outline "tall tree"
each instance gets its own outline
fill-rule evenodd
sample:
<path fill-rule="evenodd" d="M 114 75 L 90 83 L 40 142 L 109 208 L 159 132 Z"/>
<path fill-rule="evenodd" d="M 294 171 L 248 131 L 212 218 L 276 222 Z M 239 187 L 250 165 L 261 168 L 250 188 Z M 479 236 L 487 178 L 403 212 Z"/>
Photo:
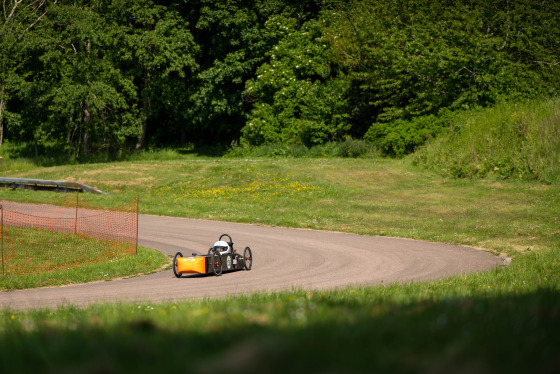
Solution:
<path fill-rule="evenodd" d="M 198 48 L 188 28 L 189 24 L 181 15 L 174 5 L 164 1 L 124 0 L 114 0 L 103 5 L 104 13 L 107 17 L 112 19 L 122 32 L 122 45 L 119 52 L 120 64 L 121 68 L 133 75 L 138 92 L 138 96 L 141 101 L 141 130 L 137 138 L 136 145 L 136 150 L 142 150 L 145 145 L 150 117 L 156 117 L 159 111 L 173 112 L 178 110 L 178 103 L 184 100 L 184 96 L 188 90 L 187 83 L 198 66 L 195 59 Z M 178 79 L 184 81 L 184 85 L 176 84 Z"/>
<path fill-rule="evenodd" d="M 34 107 L 48 114 L 36 121 L 29 113 L 27 120 L 35 125 L 34 139 L 44 142 L 47 138 L 65 140 L 72 154 L 89 156 L 94 145 L 106 148 L 110 146 L 122 144 L 126 137 L 138 133 L 138 122 L 135 107 L 135 93 L 133 81 L 120 70 L 116 64 L 115 42 L 119 35 L 119 29 L 114 27 L 102 16 L 95 11 L 95 2 L 76 2 L 70 5 L 60 4 L 50 8 L 48 18 L 45 22 L 45 29 L 36 47 L 40 64 L 33 78 L 34 89 L 25 92 L 27 103 L 35 103 Z"/>
<path fill-rule="evenodd" d="M 17 89 L 21 82 L 22 78 L 20 69 L 24 63 L 24 58 L 22 54 L 24 48 L 25 39 L 30 30 L 39 23 L 46 13 L 47 6 L 52 3 L 56 3 L 56 0 L 52 1 L 46 0 L 4 0 L 2 3 L 2 10 L 0 14 L 0 126 L 0 146 L 2 145 L 4 137 L 4 120 L 6 113 L 7 104 L 13 94 Z"/>
<path fill-rule="evenodd" d="M 190 109 L 190 117 L 198 134 L 206 134 L 208 141 L 213 141 L 217 138 L 223 143 L 239 138 L 241 129 L 246 123 L 247 113 L 251 108 L 251 104 L 243 94 L 246 82 L 253 78 L 258 67 L 268 60 L 267 53 L 279 39 L 264 26 L 269 18 L 278 15 L 293 19 L 298 28 L 307 20 L 317 15 L 321 7 L 321 1 L 311 0 L 229 0 L 222 1 L 208 0 L 200 0 L 200 10 L 195 32 L 197 42 L 202 48 L 200 59 L 201 68 L 196 81 L 197 88 L 192 97 L 192 105 Z"/>
<path fill-rule="evenodd" d="M 299 26 L 296 19 L 279 16 L 270 18 L 266 24 L 269 32 L 279 38 L 279 42 L 267 54 L 269 61 L 258 67 L 256 79 L 249 80 L 246 85 L 245 98 L 253 102 L 253 109 L 249 114 L 247 124 L 242 131 L 244 140 L 252 144 L 298 142 L 309 146 L 326 142 L 340 140 L 350 131 L 348 100 L 349 80 L 339 71 L 337 66 L 330 63 L 328 41 L 323 34 L 321 22 L 311 20 Z"/>
<path fill-rule="evenodd" d="M 462 109 L 478 105 L 490 105 L 505 97 L 513 98 L 558 92 L 558 80 L 560 68 L 558 64 L 560 5 L 557 1 L 509 0 L 492 1 L 402 0 L 383 2 L 376 0 L 350 1 L 343 11 L 335 15 L 330 32 L 334 60 L 347 67 L 354 85 L 355 118 L 365 121 L 366 126 L 374 122 L 389 122 L 402 118 L 406 119 L 437 113 L 440 108 Z"/>

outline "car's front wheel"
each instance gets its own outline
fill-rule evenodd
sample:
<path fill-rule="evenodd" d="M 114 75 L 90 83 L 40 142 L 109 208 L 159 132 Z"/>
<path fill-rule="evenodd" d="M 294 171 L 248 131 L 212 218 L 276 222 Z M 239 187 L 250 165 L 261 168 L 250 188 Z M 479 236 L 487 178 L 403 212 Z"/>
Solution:
<path fill-rule="evenodd" d="M 218 251 L 214 251 L 212 254 L 211 258 L 212 270 L 214 274 L 214 275 L 219 276 L 222 274 L 222 259 L 220 254 Z"/>
<path fill-rule="evenodd" d="M 178 271 L 178 266 L 177 262 L 178 258 L 182 257 L 184 256 L 180 253 L 182 252 L 177 252 L 174 257 L 173 262 L 173 271 L 176 277 L 178 278 L 182 277 L 182 273 L 181 275 Z"/>

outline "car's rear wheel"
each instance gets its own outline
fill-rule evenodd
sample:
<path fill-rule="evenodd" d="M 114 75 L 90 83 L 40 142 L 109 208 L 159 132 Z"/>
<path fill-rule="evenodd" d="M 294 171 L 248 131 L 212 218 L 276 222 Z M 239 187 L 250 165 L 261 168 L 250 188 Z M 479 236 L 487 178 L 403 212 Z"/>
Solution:
<path fill-rule="evenodd" d="M 177 260 L 178 258 L 183 257 L 181 253 L 182 252 L 177 252 L 174 257 L 173 262 L 173 269 L 174 275 L 178 278 L 182 277 L 182 274 L 178 273 L 178 269 Z"/>
<path fill-rule="evenodd" d="M 244 251 L 244 256 L 243 254 L 244 260 L 244 266 L 246 270 L 251 270 L 252 266 L 252 252 L 250 248 L 248 247 L 246 247 Z"/>
<path fill-rule="evenodd" d="M 222 273 L 222 259 L 220 253 L 216 251 L 212 253 L 211 259 L 212 269 L 213 273 L 217 276 L 220 276 Z"/>

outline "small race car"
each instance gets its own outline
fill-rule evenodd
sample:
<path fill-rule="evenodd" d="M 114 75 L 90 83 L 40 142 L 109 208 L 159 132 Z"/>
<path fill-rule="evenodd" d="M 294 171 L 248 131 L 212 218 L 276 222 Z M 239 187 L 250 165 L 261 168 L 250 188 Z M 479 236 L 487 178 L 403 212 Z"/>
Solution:
<path fill-rule="evenodd" d="M 250 271 L 252 267 L 252 250 L 248 247 L 245 248 L 242 255 L 236 252 L 233 247 L 233 242 L 231 236 L 227 234 L 222 234 L 219 238 L 209 250 L 207 255 L 198 255 L 194 252 L 191 257 L 184 257 L 180 251 L 176 253 L 173 260 L 173 270 L 175 277 L 180 278 L 184 274 L 213 274 L 219 276 L 224 271 L 229 271 L 245 269 Z M 223 240 L 225 237 L 228 241 Z"/>

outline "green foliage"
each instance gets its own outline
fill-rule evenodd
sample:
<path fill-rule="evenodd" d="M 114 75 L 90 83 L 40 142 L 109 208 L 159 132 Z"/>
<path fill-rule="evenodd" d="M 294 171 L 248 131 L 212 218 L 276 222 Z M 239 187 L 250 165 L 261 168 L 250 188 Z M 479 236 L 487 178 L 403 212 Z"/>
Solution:
<path fill-rule="evenodd" d="M 196 19 L 196 29 L 197 41 L 203 48 L 200 58 L 201 69 L 194 82 L 196 87 L 190 99 L 191 104 L 186 113 L 186 120 L 192 123 L 189 134 L 210 143 L 228 144 L 233 140 L 239 139 L 241 129 L 245 124 L 247 113 L 247 103 L 243 93 L 246 81 L 254 77 L 256 68 L 265 61 L 266 53 L 278 41 L 278 35 L 270 32 L 265 25 L 269 18 L 281 14 L 288 16 L 299 13 L 298 17 L 307 18 L 313 11 L 308 4 L 290 0 L 271 1 L 267 0 L 250 1 L 242 0 L 233 0 L 217 2 L 212 0 L 201 0 L 199 12 Z"/>
<path fill-rule="evenodd" d="M 376 158 L 381 156 L 376 146 L 362 140 L 358 140 L 350 138 L 344 140 L 336 143 L 332 142 L 314 145 L 312 147 L 308 147 L 300 143 L 275 143 L 265 144 L 258 146 L 252 146 L 246 143 L 242 145 L 234 145 L 230 151 L 224 156 L 228 158 L 254 157 L 273 158 L 283 158 L 287 157 L 292 158 Z"/>
<path fill-rule="evenodd" d="M 0 147 L 5 137 L 5 127 L 12 124 L 3 122 L 10 119 L 10 101 L 15 97 L 28 76 L 33 73 L 24 68 L 28 59 L 30 47 L 33 43 L 34 36 L 30 30 L 34 30 L 35 25 L 44 17 L 45 11 L 52 2 L 48 0 L 25 2 L 14 0 L 8 0 L 2 2 L 2 12 L 0 12 Z M 21 114 L 16 110 L 12 110 L 12 116 Z"/>
<path fill-rule="evenodd" d="M 127 138 L 137 133 L 139 124 L 137 112 L 134 103 L 136 96 L 133 79 L 116 66 L 113 45 L 118 31 L 103 17 L 88 7 L 73 5 L 57 5 L 49 7 L 49 17 L 43 20 L 45 27 L 35 46 L 37 54 L 34 64 L 39 71 L 21 92 L 21 97 L 26 106 L 23 112 L 26 122 L 34 125 L 32 131 L 28 134 L 35 143 L 44 144 L 54 142 L 60 145 L 66 144 L 69 153 L 78 156 L 82 153 L 89 157 L 94 149 L 123 145 Z"/>
<path fill-rule="evenodd" d="M 375 144 L 384 155 L 394 157 L 402 157 L 413 152 L 418 148 L 441 132 L 444 128 L 448 127 L 450 120 L 450 113 L 443 113 L 437 117 L 433 115 L 418 117 L 408 120 L 399 119 L 390 123 L 376 123 L 371 126 L 364 136 L 365 141 Z"/>
<path fill-rule="evenodd" d="M 377 152 L 378 148 L 370 145 L 363 141 L 349 138 L 348 138 L 343 141 L 336 144 L 335 149 L 335 154 L 339 157 L 357 158 L 366 157 L 376 157 L 380 154 Z"/>
<path fill-rule="evenodd" d="M 280 17 L 268 19 L 266 25 L 269 32 L 279 36 L 280 41 L 268 54 L 270 61 L 260 66 L 257 71 L 257 78 L 247 82 L 245 97 L 254 103 L 246 125 L 243 129 L 243 138 L 252 145 L 268 144 L 277 142 L 288 143 L 301 143 L 307 146 L 340 140 L 347 134 L 350 127 L 347 103 L 348 97 L 349 82 L 332 67 L 328 58 L 328 43 L 323 35 L 320 23 L 311 20 L 298 29 L 295 19 Z"/>
<path fill-rule="evenodd" d="M 457 177 L 485 177 L 492 174 L 505 178 L 514 177 L 536 179 L 549 183 L 560 183 L 560 99 L 530 101 L 522 103 L 502 103 L 493 108 L 467 112 L 452 121 L 452 125 L 446 133 L 413 156 L 416 164 L 435 170 L 442 174 Z"/>
<path fill-rule="evenodd" d="M 550 1 L 539 3 L 530 0 L 489 2 L 483 1 L 449 3 L 445 0 L 396 1 L 384 2 L 373 0 L 352 1 L 340 12 L 330 12 L 325 15 L 332 20 L 328 33 L 332 48 L 332 59 L 349 69 L 349 76 L 353 83 L 354 121 L 386 122 L 437 113 L 440 108 L 455 110 L 490 105 L 505 97 L 514 98 L 557 93 L 560 81 L 560 67 L 556 51 L 560 50 L 559 3 Z"/>
<path fill-rule="evenodd" d="M 412 151 L 431 133 L 416 130 L 415 119 L 439 114 L 442 109 L 457 111 L 493 105 L 499 101 L 552 96 L 559 94 L 560 2 L 523 0 L 452 2 L 445 0 L 348 1 L 250 0 L 171 2 L 163 0 L 95 0 L 31 2 L 27 7 L 13 0 L 6 0 L 0 19 L 0 128 L 12 142 L 29 142 L 38 156 L 53 149 L 81 160 L 102 152 L 107 160 L 134 147 L 138 149 L 194 144 L 218 144 L 222 148 L 239 141 L 252 145 L 301 143 L 306 148 L 366 135 L 388 155 L 400 156 Z"/>
<path fill-rule="evenodd" d="M 184 80 L 189 80 L 198 68 L 198 64 L 195 60 L 195 55 L 199 50 L 189 29 L 189 24 L 174 7 L 153 1 L 141 1 L 115 0 L 106 5 L 109 11 L 100 13 L 116 17 L 118 21 L 119 40 L 115 42 L 116 63 L 135 81 L 136 96 L 142 101 L 136 105 L 141 108 L 140 120 L 142 125 L 136 145 L 137 151 L 144 148 L 148 131 L 148 122 L 152 122 L 159 127 L 159 118 L 162 114 L 176 120 L 183 115 L 184 107 L 188 105 L 189 97 L 193 92 L 186 87 Z"/>

